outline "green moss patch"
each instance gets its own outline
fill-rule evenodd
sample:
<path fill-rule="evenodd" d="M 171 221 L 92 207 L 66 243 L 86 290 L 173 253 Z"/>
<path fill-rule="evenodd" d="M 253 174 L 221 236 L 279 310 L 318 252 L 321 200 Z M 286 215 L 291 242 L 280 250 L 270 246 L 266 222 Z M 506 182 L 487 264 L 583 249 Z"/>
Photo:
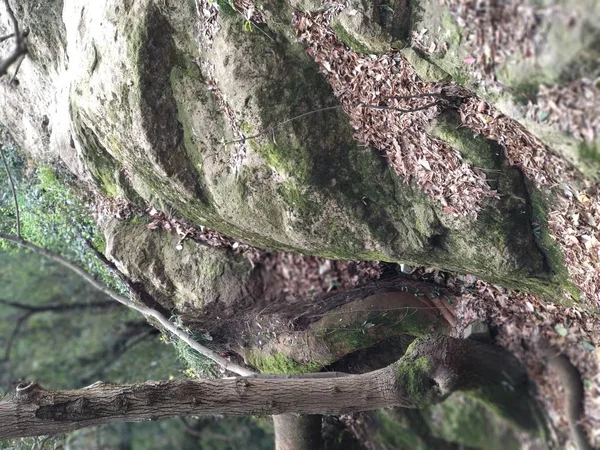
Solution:
<path fill-rule="evenodd" d="M 311 373 L 318 372 L 322 366 L 315 363 L 302 364 L 282 354 L 277 354 L 266 356 L 259 356 L 256 352 L 251 352 L 247 356 L 250 363 L 262 373 L 270 374 L 290 374 Z"/>
<path fill-rule="evenodd" d="M 482 135 L 476 135 L 470 130 L 462 126 L 460 118 L 457 113 L 448 110 L 437 118 L 429 131 L 432 135 L 446 142 L 454 148 L 460 151 L 464 159 L 469 162 L 472 166 L 483 169 L 499 170 L 502 166 L 504 152 L 500 145 L 496 142 L 485 139 Z"/>
<path fill-rule="evenodd" d="M 347 31 L 345 27 L 339 22 L 334 22 L 332 26 L 335 33 L 339 40 L 343 42 L 352 50 L 360 53 L 367 54 L 378 53 L 375 51 L 370 48 L 358 38 L 354 35 Z"/>
<path fill-rule="evenodd" d="M 485 404 L 473 397 L 460 394 L 454 394 L 441 403 L 428 408 L 421 413 L 429 424 L 429 428 L 436 437 L 474 449 L 507 450 L 516 450 L 520 449 L 520 444 L 513 434 L 507 432 L 507 425 L 502 423 L 501 419 L 488 409 Z"/>
<path fill-rule="evenodd" d="M 397 364 L 397 381 L 405 391 L 409 399 L 417 405 L 424 404 L 426 395 L 431 387 L 429 384 L 430 380 L 431 364 L 427 357 L 423 356 L 413 357 L 410 353 L 410 345 L 406 354 Z"/>
<path fill-rule="evenodd" d="M 411 48 L 405 48 L 401 50 L 401 52 L 420 78 L 427 82 L 440 82 L 449 81 L 451 78 L 450 74 L 431 62 L 423 55 Z"/>

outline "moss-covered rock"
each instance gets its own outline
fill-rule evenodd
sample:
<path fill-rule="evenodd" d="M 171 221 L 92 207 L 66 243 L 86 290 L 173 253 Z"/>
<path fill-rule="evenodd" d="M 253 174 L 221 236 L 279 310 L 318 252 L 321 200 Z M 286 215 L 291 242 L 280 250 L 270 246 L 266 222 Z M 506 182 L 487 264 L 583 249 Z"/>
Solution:
<path fill-rule="evenodd" d="M 439 82 L 450 81 L 452 78 L 449 73 L 444 70 L 437 65 L 429 61 L 427 57 L 419 52 L 411 48 L 405 48 L 401 50 L 401 52 L 420 78 L 425 81 L 430 82 Z"/>
<path fill-rule="evenodd" d="M 50 159 L 50 146 L 57 155 L 59 148 L 67 161 L 70 148 L 66 139 L 67 146 L 63 149 L 54 146 L 56 130 L 60 128 L 59 123 L 61 114 L 57 113 L 57 103 L 64 99 L 68 100 L 68 96 L 59 97 L 57 93 L 65 83 L 63 76 L 67 59 L 66 54 L 66 32 L 62 17 L 63 2 L 59 0 L 49 0 L 44 2 L 30 1 L 9 1 L 18 20 L 21 30 L 29 30 L 28 41 L 28 55 L 23 61 L 13 82 L 9 82 L 13 77 L 15 66 L 11 67 L 0 85 L 0 96 L 3 100 L 3 105 L 0 109 L 0 121 L 25 150 L 37 158 Z M 7 36 L 13 33 L 12 23 L 8 18 L 4 4 L 0 6 L 0 13 L 4 19 L 0 25 L 0 36 Z M 11 38 L 3 42 L 3 60 L 8 54 L 15 41 Z"/>
<path fill-rule="evenodd" d="M 304 330 L 279 333 L 275 336 L 269 333 L 259 334 L 260 344 L 250 345 L 246 352 L 246 359 L 257 368 L 270 368 L 277 363 L 292 367 L 296 370 L 319 369 L 337 362 L 343 358 L 354 367 L 360 362 L 354 358 L 366 354 L 362 350 L 375 348 L 379 343 L 393 340 L 399 352 L 412 339 L 434 332 L 444 334 L 448 332 L 449 328 L 439 311 L 429 308 L 418 299 L 425 294 L 408 288 L 404 291 L 391 291 L 370 296 L 349 302 L 326 313 Z"/>
<path fill-rule="evenodd" d="M 495 75 L 505 88 L 500 93 L 472 75 L 472 69 L 465 61 L 471 54 L 465 43 L 467 31 L 458 24 L 447 9 L 434 0 L 421 0 L 402 2 L 351 2 L 351 6 L 332 19 L 332 26 L 339 39 L 356 51 L 364 53 L 381 53 L 395 47 L 403 48 L 402 53 L 423 80 L 433 82 L 445 81 L 449 78 L 475 91 L 505 114 L 518 121 L 556 152 L 560 154 L 591 178 L 600 181 L 600 166 L 595 149 L 597 143 L 580 141 L 552 126 L 529 119 L 523 104 L 534 98 L 542 84 L 565 84 L 580 77 L 595 80 L 600 76 L 600 6 L 595 0 L 543 1 L 543 6 L 561 8 L 565 11 L 574 11 L 580 20 L 557 20 L 542 18 L 536 26 L 536 40 L 544 48 L 538 51 L 542 58 L 534 58 L 519 52 L 512 52 L 501 66 L 495 69 Z M 408 39 L 412 30 L 426 30 L 428 38 L 436 44 L 436 50 L 429 56 L 409 48 L 404 48 L 403 39 Z M 533 7 L 540 8 L 540 1 L 529 0 Z"/>
<path fill-rule="evenodd" d="M 443 440 L 475 449 L 493 449 L 497 450 L 512 449 L 517 450 L 521 448 L 520 444 L 514 433 L 519 430 L 518 423 L 516 430 L 513 424 L 508 423 L 501 417 L 496 414 L 475 397 L 459 393 L 455 393 L 440 404 L 429 407 L 420 412 L 426 422 L 431 433 L 436 437 Z"/>
<path fill-rule="evenodd" d="M 435 42 L 446 45 L 437 45 L 438 50 L 425 59 L 451 75 L 454 80 L 472 89 L 508 116 L 518 121 L 543 142 L 593 179 L 600 180 L 599 160 L 586 158 L 585 149 L 593 148 L 595 144 L 591 141 L 583 143 L 553 126 L 530 120 L 523 105 L 535 97 L 541 85 L 565 84 L 580 77 L 596 80 L 600 75 L 600 26 L 600 6 L 595 0 L 571 0 L 564 2 L 548 0 L 541 3 L 547 7 L 555 7 L 574 12 L 582 18 L 576 21 L 543 19 L 536 25 L 536 40 L 544 47 L 538 52 L 543 57 L 533 58 L 519 52 L 512 52 L 501 66 L 495 69 L 495 75 L 504 87 L 501 94 L 494 88 L 490 89 L 486 84 L 472 79 L 470 66 L 463 61 L 471 54 L 465 45 L 465 32 L 444 8 L 440 8 L 439 3 L 431 0 L 418 2 L 423 11 L 414 23 L 417 29 L 426 29 Z M 540 8 L 540 1 L 530 0 L 531 7 Z M 416 69 L 422 64 L 407 58 Z"/>
<path fill-rule="evenodd" d="M 159 230 L 149 230 L 146 225 L 137 221 L 125 222 L 113 220 L 105 226 L 107 245 L 106 254 L 116 261 L 119 267 L 135 281 L 142 281 L 151 295 L 166 309 L 176 311 L 184 316 L 192 313 L 192 318 L 200 318 L 200 312 L 205 312 L 208 320 L 216 310 L 224 321 L 235 314 L 239 304 L 252 289 L 251 280 L 258 274 L 247 259 L 228 250 L 210 247 L 187 240 L 182 242 L 180 237 L 175 234 Z"/>
<path fill-rule="evenodd" d="M 353 130 L 319 69 L 294 38 L 291 6 L 275 0 L 257 2 L 267 21 L 246 32 L 241 15 L 223 6 L 211 25 L 198 37 L 199 20 L 195 6 L 185 0 L 165 4 L 144 0 L 117 4 L 77 2 L 67 5 L 65 28 L 68 59 L 82 63 L 69 65 L 55 90 L 68 100 L 57 102 L 65 136 L 55 142 L 67 150 L 70 168 L 92 179 L 109 196 L 125 198 L 141 206 L 148 202 L 164 210 L 175 210 L 197 224 L 206 225 L 254 246 L 353 260 L 381 260 L 431 266 L 475 274 L 479 277 L 511 286 L 535 288 L 553 278 L 542 251 L 531 234 L 532 213 L 518 204 L 525 197 L 517 171 L 504 178 L 504 200 L 487 204 L 476 222 L 456 219 L 408 180 L 401 180 L 375 151 L 359 146 L 353 138 Z M 398 1 L 373 4 L 356 1 L 346 12 L 349 21 L 339 24 L 355 38 L 364 29 L 350 24 L 359 21 L 386 42 L 385 47 L 408 37 L 412 24 L 428 16 L 427 6 Z M 434 75 L 432 61 L 424 61 L 432 77 L 443 77 L 442 71 Z M 460 43 L 459 37 L 448 35 L 450 44 Z"/>
<path fill-rule="evenodd" d="M 460 127 L 460 119 L 456 112 L 449 110 L 440 115 L 431 125 L 429 133 L 459 150 L 463 158 L 475 167 L 486 172 L 488 183 L 498 194 L 498 198 L 489 202 L 488 206 L 481 213 L 477 226 L 482 226 L 499 240 L 496 246 L 507 246 L 513 249 L 511 253 L 515 255 L 519 253 L 519 248 L 531 248 L 532 242 L 542 254 L 542 259 L 528 262 L 528 267 L 533 270 L 531 277 L 519 279 L 507 274 L 495 280 L 500 283 L 508 281 L 519 288 L 537 293 L 549 299 L 561 300 L 565 291 L 571 292 L 577 297 L 576 289 L 569 281 L 562 254 L 555 241 L 550 238 L 547 225 L 548 206 L 551 200 L 545 197 L 520 170 L 506 162 L 503 149 L 498 143 L 473 134 L 469 129 Z M 445 244 L 449 247 L 465 245 L 474 249 L 478 247 L 478 242 L 458 242 L 451 239 Z M 513 228 L 513 234 L 494 233 L 493 229 L 505 230 Z M 486 252 L 481 249 L 474 251 L 472 258 L 477 260 L 479 251 Z M 524 260 L 528 257 L 523 253 L 518 259 Z M 465 251 L 452 251 L 451 254 L 461 254 Z M 532 275 L 536 271 L 541 275 Z"/>

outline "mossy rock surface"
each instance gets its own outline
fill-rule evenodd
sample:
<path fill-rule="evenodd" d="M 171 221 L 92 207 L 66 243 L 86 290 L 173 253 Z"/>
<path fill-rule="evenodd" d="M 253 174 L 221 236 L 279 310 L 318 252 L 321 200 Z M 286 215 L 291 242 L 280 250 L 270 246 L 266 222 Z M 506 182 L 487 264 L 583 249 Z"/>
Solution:
<path fill-rule="evenodd" d="M 67 133 L 52 138 L 72 170 L 96 183 L 106 195 L 131 201 L 138 206 L 154 205 L 160 209 L 176 211 L 198 225 L 207 225 L 242 242 L 265 248 L 291 251 L 336 259 L 393 261 L 471 273 L 496 283 L 535 290 L 543 283 L 552 285 L 543 292 L 560 290 L 531 232 L 532 212 L 527 208 L 519 210 L 518 199 L 529 201 L 516 172 L 505 181 L 506 200 L 486 203 L 476 222 L 455 218 L 408 180 L 400 179 L 375 150 L 359 146 L 352 136 L 354 132 L 319 68 L 295 39 L 292 23 L 293 9 L 283 1 L 265 0 L 256 5 L 264 12 L 267 22 L 245 32 L 243 18 L 223 5 L 210 32 L 198 36 L 199 19 L 193 4 L 183 0 L 165 3 L 143 0 L 118 4 L 95 2 L 69 4 L 64 26 L 47 36 L 63 36 L 69 60 L 81 62 L 63 68 L 61 82 L 48 89 L 48 99 L 55 95 L 62 100 L 54 105 L 63 125 L 50 128 Z M 403 39 L 419 21 L 429 17 L 427 3 L 413 4 L 400 1 L 375 6 L 357 0 L 351 5 L 369 26 L 371 37 L 379 34 L 386 46 Z M 343 27 L 357 37 L 362 28 L 352 28 L 350 20 Z M 449 35 L 450 44 L 460 44 L 460 36 Z M 306 115 L 296 121 L 290 119 L 324 108 L 334 108 Z"/>
<path fill-rule="evenodd" d="M 105 226 L 105 232 L 107 244 L 106 252 L 109 257 L 115 259 L 133 281 L 142 282 L 151 295 L 165 308 L 185 315 L 189 313 L 200 315 L 202 311 L 209 314 L 212 309 L 219 308 L 223 318 L 233 315 L 238 304 L 248 293 L 249 282 L 255 275 L 255 271 L 247 259 L 228 250 L 215 248 L 193 242 L 189 240 L 183 241 L 177 234 L 159 230 L 149 230 L 145 223 L 135 220 L 128 222 L 113 220 Z"/>
<path fill-rule="evenodd" d="M 512 52 L 503 64 L 495 69 L 495 75 L 505 88 L 500 93 L 474 77 L 470 66 L 464 62 L 467 57 L 473 57 L 466 43 L 466 30 L 457 23 L 447 8 L 433 0 L 378 2 L 365 2 L 354 0 L 351 5 L 333 19 L 332 26 L 338 38 L 354 50 L 363 53 L 382 53 L 394 48 L 400 48 L 403 55 L 423 80 L 433 82 L 452 80 L 474 91 L 505 114 L 518 121 L 543 142 L 596 181 L 600 180 L 600 166 L 597 149 L 597 142 L 582 142 L 550 125 L 531 120 L 523 105 L 535 97 L 541 85 L 566 85 L 577 78 L 600 79 L 600 4 L 594 0 L 543 1 L 529 0 L 530 6 L 536 8 L 556 8 L 565 12 L 565 20 L 555 20 L 551 18 L 540 18 L 536 28 L 536 40 L 544 49 L 539 51 L 541 58 L 533 58 L 519 52 Z M 436 44 L 437 49 L 430 55 L 425 55 L 406 46 L 411 32 L 425 30 L 427 34 Z M 579 20 L 567 20 L 567 12 L 572 12 Z"/>
<path fill-rule="evenodd" d="M 508 450 L 517 450 L 521 448 L 512 428 L 514 425 L 509 424 L 500 416 L 496 414 L 483 403 L 474 397 L 459 393 L 455 393 L 440 404 L 426 408 L 420 412 L 434 437 L 475 449 Z"/>
<path fill-rule="evenodd" d="M 358 364 L 364 364 L 369 358 L 369 349 L 376 349 L 378 344 L 397 339 L 398 350 L 405 346 L 410 340 L 433 332 L 445 335 L 449 330 L 449 326 L 439 311 L 428 307 L 418 299 L 425 293 L 409 289 L 405 291 L 391 291 L 370 296 L 349 302 L 326 313 L 304 330 L 279 333 L 275 336 L 262 335 L 259 343 L 250 344 L 245 350 L 247 360 L 262 371 L 269 370 L 279 366 L 298 372 L 310 368 L 314 371 L 337 362 L 354 367 Z M 340 361 L 346 357 L 346 362 Z"/>
<path fill-rule="evenodd" d="M 72 116 L 88 136 L 94 136 L 94 146 L 110 155 L 105 159 L 129 170 L 133 186 L 146 201 L 174 208 L 196 223 L 208 225 L 238 239 L 257 246 L 346 259 L 376 259 L 438 266 L 485 276 L 491 273 L 499 280 L 509 274 L 511 281 L 544 275 L 543 257 L 526 234 L 526 220 L 508 218 L 509 229 L 504 230 L 506 210 L 494 209 L 476 223 L 459 223 L 441 211 L 441 207 L 413 186 L 403 182 L 373 150 L 357 146 L 346 116 L 339 110 L 322 111 L 278 126 L 269 132 L 243 142 L 223 144 L 260 131 L 312 110 L 338 105 L 328 85 L 301 46 L 291 39 L 291 8 L 266 2 L 261 6 L 272 13 L 273 20 L 252 33 L 244 32 L 239 15 L 219 15 L 219 29 L 210 41 L 194 41 L 195 20 L 184 1 L 167 11 L 141 1 L 118 15 L 105 11 L 115 23 L 111 36 L 117 35 L 117 44 L 105 47 L 95 43 L 96 61 L 76 82 L 72 95 Z M 99 177 L 108 191 L 115 190 L 109 176 Z M 525 246 L 510 246 L 516 230 Z M 101 27 L 93 42 L 106 41 L 106 31 Z M 487 258 L 474 259 L 474 248 Z M 106 174 L 105 167 L 96 167 L 96 173 Z M 113 72 L 115 64 L 123 69 L 118 75 Z M 83 147 L 90 144 L 80 136 Z M 110 74 L 113 83 L 104 82 Z"/>

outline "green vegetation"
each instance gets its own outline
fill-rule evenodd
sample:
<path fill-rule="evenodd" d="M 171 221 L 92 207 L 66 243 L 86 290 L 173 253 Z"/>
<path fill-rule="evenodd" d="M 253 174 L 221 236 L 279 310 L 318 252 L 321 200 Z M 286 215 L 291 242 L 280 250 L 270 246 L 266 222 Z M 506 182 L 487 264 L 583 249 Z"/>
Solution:
<path fill-rule="evenodd" d="M 560 249 L 557 243 L 550 234 L 547 218 L 549 211 L 549 204 L 551 199 L 545 198 L 543 193 L 530 182 L 526 184 L 528 190 L 532 211 L 532 232 L 539 248 L 545 256 L 545 261 L 550 270 L 550 275 L 555 283 L 560 289 L 570 293 L 576 301 L 580 299 L 580 294 L 578 290 L 569 279 L 569 275 L 564 262 L 564 258 Z M 549 301 L 564 302 L 565 300 L 564 295 L 557 295 L 553 289 L 548 287 L 549 284 L 547 280 L 540 280 L 539 287 L 536 288 L 535 280 L 531 280 L 533 291 L 537 291 L 543 294 Z"/>
<path fill-rule="evenodd" d="M 23 238 L 72 260 L 111 287 L 122 293 L 126 291 L 121 282 L 97 258 L 85 241 L 91 242 L 100 252 L 104 251 L 104 238 L 91 215 L 91 212 L 77 194 L 71 179 L 65 172 L 57 171 L 49 166 L 26 169 L 26 161 L 15 146 L 5 145 L 4 149 L 9 161 L 11 174 L 17 186 L 21 229 Z M 0 228 L 3 232 L 16 234 L 16 215 L 12 195 L 4 195 L 0 200 Z M 0 240 L 0 250 L 7 252 L 21 251 L 16 244 Z M 3 192 L 10 192 L 5 170 L 0 172 L 0 184 Z"/>
<path fill-rule="evenodd" d="M 434 332 L 444 333 L 445 322 L 433 321 L 430 317 L 421 315 L 416 308 L 408 307 L 404 309 L 369 315 L 365 320 L 361 318 L 358 322 L 349 323 L 337 328 L 328 328 L 319 333 L 320 337 L 333 354 L 340 357 L 358 350 L 370 347 L 391 337 L 406 334 L 418 337 Z M 418 296 L 418 291 L 413 295 Z"/>
<path fill-rule="evenodd" d="M 485 403 L 472 396 L 455 393 L 443 402 L 428 409 L 429 414 L 423 415 L 433 435 L 441 439 L 463 445 L 474 449 L 507 450 L 516 450 L 520 448 L 519 442 L 508 430 L 507 424 L 502 421 L 493 411 L 489 410 Z"/>
<path fill-rule="evenodd" d="M 411 344 L 407 350 L 405 355 L 398 364 L 397 375 L 397 380 L 404 388 L 410 400 L 414 402 L 418 405 L 425 401 L 424 395 L 430 387 L 425 384 L 429 379 L 429 374 L 431 370 L 431 365 L 426 356 L 414 357 L 411 354 L 411 347 L 415 344 Z"/>
<path fill-rule="evenodd" d="M 261 373 L 272 374 L 294 374 L 319 372 L 321 365 L 314 363 L 302 364 L 282 354 L 277 354 L 264 357 L 258 355 L 254 353 L 249 353 L 248 358 L 249 362 L 258 369 Z"/>
<path fill-rule="evenodd" d="M 482 169 L 488 169 L 497 170 L 501 169 L 504 158 L 504 152 L 498 143 L 487 139 L 480 135 L 476 135 L 469 129 L 465 127 L 461 127 L 461 121 L 459 115 L 453 112 L 447 112 L 437 118 L 430 131 L 432 135 L 445 142 L 460 151 L 462 157 L 473 166 Z"/>
<path fill-rule="evenodd" d="M 10 441 L 0 441 L 0 449 L 5 450 L 60 450 L 64 448 L 64 436 L 58 435 L 60 436 L 46 437 L 40 437 L 26 438 Z"/>
<path fill-rule="evenodd" d="M 187 367 L 185 371 L 186 376 L 192 379 L 199 378 L 220 378 L 219 366 L 213 361 L 202 355 L 197 352 L 180 339 L 173 337 L 172 342 L 180 359 Z M 205 346 L 210 347 L 210 343 L 212 339 L 208 333 L 201 336 L 196 333 L 191 332 L 191 330 L 186 330 L 194 340 Z M 167 340 L 163 336 L 163 340 Z"/>
<path fill-rule="evenodd" d="M 423 441 L 422 436 L 420 436 L 418 430 L 414 430 L 410 423 L 405 420 L 401 420 L 396 414 L 392 415 L 385 411 L 377 411 L 374 415 L 378 421 L 378 425 L 376 437 L 377 442 L 381 445 L 385 445 L 385 448 L 393 448 L 397 450 L 429 450 L 427 443 Z"/>
<path fill-rule="evenodd" d="M 578 148 L 579 154 L 582 160 L 587 164 L 592 167 L 592 173 L 596 172 L 596 174 L 600 172 L 600 140 L 593 142 L 585 141 L 579 143 Z"/>

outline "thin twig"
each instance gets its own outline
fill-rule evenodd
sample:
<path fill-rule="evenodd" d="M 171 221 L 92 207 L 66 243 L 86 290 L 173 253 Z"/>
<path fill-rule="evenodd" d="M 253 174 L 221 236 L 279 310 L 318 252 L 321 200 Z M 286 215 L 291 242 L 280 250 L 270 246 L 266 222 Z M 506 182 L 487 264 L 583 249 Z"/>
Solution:
<path fill-rule="evenodd" d="M 15 69 L 13 75 L 10 80 L 10 82 L 11 84 L 15 82 L 16 77 L 19 70 L 23 61 L 24 60 L 26 55 L 22 53 L 16 63 Z"/>
<path fill-rule="evenodd" d="M 29 33 L 28 30 L 20 31 L 18 22 L 10 5 L 8 0 L 3 0 L 6 10 L 13 28 L 13 33 L 8 36 L 4 36 L 3 40 L 11 37 L 15 37 L 15 47 L 7 57 L 0 60 L 0 77 L 6 74 L 9 68 L 23 56 L 28 53 L 27 38 Z M 13 80 L 17 73 L 20 66 L 20 61 L 13 76 Z"/>
<path fill-rule="evenodd" d="M 3 145 L 4 144 L 0 143 L 0 156 L 7 174 L 13 197 L 15 208 L 16 214 L 16 218 L 17 236 L 21 239 L 20 216 L 15 185 L 12 176 L 6 159 L 3 150 Z"/>
<path fill-rule="evenodd" d="M 402 113 L 408 113 L 417 112 L 423 110 L 428 109 L 432 107 L 439 106 L 442 102 L 435 102 L 419 107 L 412 109 L 405 109 L 394 107 L 363 104 L 359 105 L 365 108 L 380 111 L 390 111 Z"/>
<path fill-rule="evenodd" d="M 13 37 L 14 35 L 14 33 L 13 33 L 0 37 L 0 43 L 4 42 L 4 41 Z"/>
<path fill-rule="evenodd" d="M 385 97 L 385 99 L 406 100 L 418 98 L 434 97 L 435 98 L 446 99 L 446 100 L 450 99 L 450 97 L 444 94 L 440 93 L 422 93 L 418 94 L 405 96 L 391 96 Z"/>
<path fill-rule="evenodd" d="M 343 107 L 340 104 L 335 106 L 321 108 L 307 112 L 291 118 L 284 121 L 268 127 L 264 129 L 258 133 L 254 135 L 246 137 L 236 140 L 226 142 L 222 145 L 226 145 L 233 144 L 243 142 L 261 136 L 278 128 L 286 124 L 291 122 L 305 117 L 314 114 L 331 110 L 340 109 Z"/>
<path fill-rule="evenodd" d="M 222 144 L 225 146 L 231 144 L 239 143 L 259 137 L 276 129 L 286 124 L 313 114 L 338 109 L 342 109 L 343 105 L 335 105 L 337 106 L 326 107 L 313 110 L 299 115 L 273 125 L 267 127 L 258 133 L 250 136 L 235 140 L 229 141 Z M 374 105 L 362 103 L 357 104 L 356 106 L 381 111 L 390 111 L 402 113 L 409 113 L 416 112 L 438 106 L 442 104 L 442 102 L 434 102 L 423 106 L 411 109 L 404 109 L 395 107 Z M 443 100 L 447 100 L 451 98 L 444 94 L 438 93 L 424 93 L 407 96 L 397 96 L 385 97 L 385 99 L 405 100 L 417 98 L 432 97 L 439 98 Z"/>
<path fill-rule="evenodd" d="M 30 305 L 18 302 L 2 299 L 0 299 L 0 304 L 33 313 L 50 312 L 60 313 L 68 311 L 80 310 L 96 308 L 108 308 L 115 305 L 113 301 L 85 302 L 80 302 L 65 304 L 49 304 L 37 306 L 38 305 Z"/>
<path fill-rule="evenodd" d="M 46 257 L 62 265 L 78 275 L 92 286 L 99 291 L 104 293 L 120 303 L 145 315 L 153 318 L 158 322 L 168 331 L 178 337 L 188 345 L 202 355 L 212 360 L 226 370 L 244 376 L 253 375 L 253 371 L 230 361 L 192 339 L 189 334 L 177 327 L 164 316 L 154 309 L 138 305 L 131 300 L 119 294 L 96 280 L 84 270 L 67 259 L 61 256 L 27 241 L 20 237 L 4 233 L 0 233 L 0 238 L 13 242 L 38 254 Z"/>

